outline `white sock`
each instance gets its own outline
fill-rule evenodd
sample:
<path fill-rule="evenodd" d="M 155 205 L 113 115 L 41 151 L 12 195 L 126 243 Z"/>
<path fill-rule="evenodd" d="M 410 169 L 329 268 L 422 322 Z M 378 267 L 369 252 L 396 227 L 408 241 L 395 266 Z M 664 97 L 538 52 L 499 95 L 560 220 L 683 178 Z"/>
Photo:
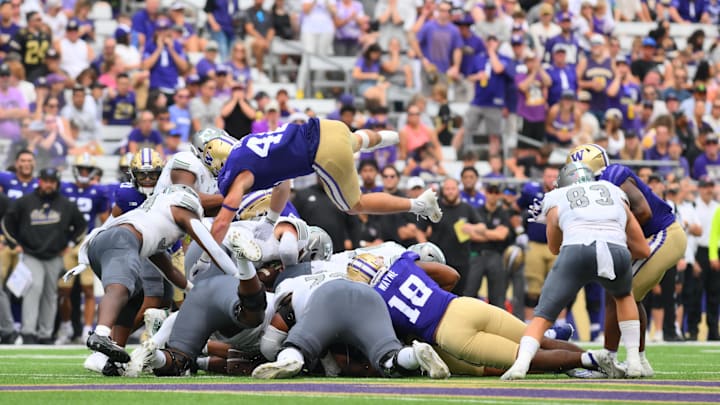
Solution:
<path fill-rule="evenodd" d="M 95 334 L 99 336 L 104 336 L 106 337 L 110 336 L 111 330 L 111 328 L 107 326 L 103 325 L 98 325 L 95 329 Z"/>
<path fill-rule="evenodd" d="M 513 367 L 517 366 L 522 367 L 527 371 L 530 367 L 530 363 L 539 349 L 540 344 L 537 340 L 532 337 L 528 336 L 523 336 L 521 339 L 517 357 Z"/>
<path fill-rule="evenodd" d="M 199 369 L 206 371 L 208 370 L 209 364 L 209 357 L 200 357 L 196 359 L 196 363 Z"/>
<path fill-rule="evenodd" d="M 297 237 L 293 233 L 289 232 L 284 232 L 281 237 L 278 247 L 278 251 L 280 256 L 281 261 L 285 267 L 286 266 L 293 265 L 298 263 L 298 254 L 299 250 Z"/>
<path fill-rule="evenodd" d="M 91 331 L 92 331 L 92 325 L 85 325 L 83 328 L 83 333 L 87 333 Z"/>
<path fill-rule="evenodd" d="M 298 350 L 292 347 L 284 349 L 278 354 L 277 358 L 277 362 L 282 362 L 291 360 L 295 360 L 300 362 L 304 364 L 304 359 L 302 353 Z"/>
<path fill-rule="evenodd" d="M 588 368 L 595 369 L 598 365 L 594 361 L 593 363 L 592 358 L 588 352 L 585 352 L 581 354 L 581 362 L 583 366 L 583 367 Z"/>
<path fill-rule="evenodd" d="M 410 370 L 414 370 L 419 367 L 419 363 L 415 355 L 414 351 L 412 347 L 404 347 L 396 354 L 397 360 L 397 364 L 405 369 Z M 390 367 L 392 367 L 392 359 L 388 359 L 391 361 Z"/>
<path fill-rule="evenodd" d="M 153 354 L 149 364 L 152 369 L 157 369 L 161 368 L 165 365 L 167 360 L 165 354 L 165 352 L 161 350 L 156 350 Z"/>
<path fill-rule="evenodd" d="M 241 280 L 249 280 L 256 276 L 256 270 L 253 264 L 249 261 L 245 259 L 236 259 L 236 265 L 238 269 L 238 278 Z"/>
<path fill-rule="evenodd" d="M 168 341 L 177 316 L 178 311 L 170 314 L 166 320 L 162 324 L 160 328 L 150 339 L 159 347 L 164 347 L 167 342 Z"/>
<path fill-rule="evenodd" d="M 639 357 L 641 361 L 645 361 L 646 360 L 646 356 L 644 350 L 643 352 L 639 352 Z"/>
<path fill-rule="evenodd" d="M 639 320 L 631 320 L 627 321 L 623 321 L 618 323 L 623 343 L 626 348 L 628 361 L 640 361 L 639 353 L 640 337 L 640 324 Z"/>

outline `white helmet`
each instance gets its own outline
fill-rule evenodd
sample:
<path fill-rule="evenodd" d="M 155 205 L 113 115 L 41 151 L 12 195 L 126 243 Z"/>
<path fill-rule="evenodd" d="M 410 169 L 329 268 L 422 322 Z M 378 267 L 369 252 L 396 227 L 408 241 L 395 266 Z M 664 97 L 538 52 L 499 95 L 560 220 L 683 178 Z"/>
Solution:
<path fill-rule="evenodd" d="M 333 253 L 333 246 L 332 239 L 326 231 L 320 227 L 316 226 L 309 226 L 309 234 L 307 246 L 301 254 L 300 259 L 301 262 L 308 261 L 322 260 L 329 261 Z"/>
<path fill-rule="evenodd" d="M 409 246 L 408 250 L 417 253 L 420 257 L 420 261 L 430 262 L 434 262 L 442 264 L 446 264 L 446 260 L 443 252 L 438 246 L 431 242 L 424 242 Z"/>
<path fill-rule="evenodd" d="M 275 227 L 276 227 L 282 223 L 289 223 L 297 230 L 298 248 L 303 249 L 307 246 L 309 239 L 309 228 L 306 222 L 303 220 L 294 216 L 283 216 L 278 218 L 276 222 Z"/>

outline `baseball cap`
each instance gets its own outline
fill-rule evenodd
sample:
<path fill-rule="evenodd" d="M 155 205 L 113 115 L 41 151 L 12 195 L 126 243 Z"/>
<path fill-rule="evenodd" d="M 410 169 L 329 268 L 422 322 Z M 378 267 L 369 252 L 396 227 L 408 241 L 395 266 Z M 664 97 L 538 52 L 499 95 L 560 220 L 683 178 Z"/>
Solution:
<path fill-rule="evenodd" d="M 642 46 L 650 47 L 654 47 L 653 48 L 657 47 L 657 43 L 656 43 L 655 39 L 654 39 L 650 37 L 645 37 L 642 41 Z"/>
<path fill-rule="evenodd" d="M 188 84 L 197 84 L 199 83 L 201 79 L 200 78 L 197 74 L 192 74 L 188 76 L 186 81 L 187 81 Z"/>
<path fill-rule="evenodd" d="M 490 9 L 498 7 L 497 6 L 494 0 L 486 0 L 484 4 L 484 8 Z"/>
<path fill-rule="evenodd" d="M 354 105 L 354 99 L 353 95 L 348 93 L 343 93 L 345 94 L 340 95 L 337 101 L 342 105 L 345 106 L 350 105 L 350 106 Z"/>
<path fill-rule="evenodd" d="M 518 188 L 516 185 L 512 184 L 506 184 L 503 189 L 503 194 L 508 195 L 517 195 L 518 193 Z"/>
<path fill-rule="evenodd" d="M 574 91 L 571 89 L 564 89 L 561 94 L 561 98 L 564 99 L 569 99 L 574 100 L 576 97 L 575 91 Z"/>
<path fill-rule="evenodd" d="M 513 24 L 512 27 L 512 31 L 524 31 L 524 26 L 521 24 Z"/>
<path fill-rule="evenodd" d="M 577 96 L 578 101 L 587 102 L 591 101 L 592 97 L 590 93 L 588 91 L 582 90 L 584 91 L 580 91 Z"/>
<path fill-rule="evenodd" d="M 157 30 L 161 30 L 170 28 L 172 24 L 169 18 L 168 18 L 164 16 L 160 16 L 156 21 L 155 25 Z"/>
<path fill-rule="evenodd" d="M 217 65 L 215 71 L 216 71 L 216 75 L 226 75 L 230 73 L 230 70 L 228 66 L 224 65 L 220 64 L 222 65 Z"/>
<path fill-rule="evenodd" d="M 622 119 L 622 113 L 619 109 L 615 108 L 611 108 L 606 111 L 604 116 L 606 120 L 612 118 L 618 119 Z"/>
<path fill-rule="evenodd" d="M 664 180 L 659 174 L 653 173 L 648 176 L 648 183 L 658 182 L 660 183 L 664 183 Z"/>
<path fill-rule="evenodd" d="M 519 45 L 524 43 L 524 39 L 523 35 L 513 35 L 511 38 L 511 45 Z"/>
<path fill-rule="evenodd" d="M 48 82 L 46 78 L 41 76 L 36 79 L 34 85 L 35 83 L 35 87 L 47 87 L 49 86 Z"/>
<path fill-rule="evenodd" d="M 264 91 L 260 91 L 256 93 L 254 97 L 254 100 L 257 101 L 263 98 L 268 97 L 269 99 L 269 94 Z"/>
<path fill-rule="evenodd" d="M 59 59 L 60 55 L 59 54 L 55 49 L 51 47 L 48 50 L 46 53 L 46 58 L 55 59 Z"/>
<path fill-rule="evenodd" d="M 53 8 L 60 7 L 62 6 L 62 1 L 60 0 L 48 0 L 46 3 L 46 8 L 49 10 Z M 1 4 L 5 3 L 5 1 L 0 1 L 0 5 Z"/>
<path fill-rule="evenodd" d="M 425 181 L 421 178 L 416 176 L 412 177 L 410 177 L 407 182 L 407 190 L 411 190 L 415 188 L 421 188 L 425 189 L 426 185 Z"/>
<path fill-rule="evenodd" d="M 79 29 L 79 25 L 77 20 L 73 19 L 72 19 L 70 20 L 69 20 L 66 26 L 66 31 L 75 31 Z"/>
<path fill-rule="evenodd" d="M 124 37 L 130 34 L 131 32 L 131 28 L 126 25 L 119 25 L 116 29 L 114 35 L 114 37 L 116 40 Z"/>
<path fill-rule="evenodd" d="M 679 100 L 677 92 L 675 90 L 671 89 L 666 93 L 665 100 L 667 101 L 672 99 L 677 100 Z"/>
<path fill-rule="evenodd" d="M 6 64 L 4 63 L 0 65 L 0 76 L 10 76 L 11 74 L 9 66 Z"/>
<path fill-rule="evenodd" d="M 176 127 L 177 128 L 172 128 L 168 133 L 167 135 L 170 136 L 174 136 L 172 137 L 178 136 L 182 136 L 181 131 Z"/>
<path fill-rule="evenodd" d="M 562 12 L 557 14 L 556 19 L 559 22 L 567 21 L 571 21 L 572 19 L 572 15 L 571 13 L 566 11 L 567 12 Z"/>
<path fill-rule="evenodd" d="M 707 135 L 705 142 L 705 144 L 712 143 L 716 144 L 720 141 L 719 140 L 718 134 L 714 133 L 711 133 Z"/>
<path fill-rule="evenodd" d="M 65 82 L 65 77 L 59 74 L 55 73 L 48 75 L 46 79 L 48 84 L 53 85 L 51 84 L 61 83 Z"/>
<path fill-rule="evenodd" d="M 39 174 L 39 178 L 43 180 L 50 180 L 59 181 L 60 178 L 60 174 L 57 169 L 53 168 L 49 167 L 51 168 L 42 168 Z"/>
<path fill-rule="evenodd" d="M 559 43 L 558 43 L 553 46 L 552 51 L 553 53 L 560 52 L 567 52 L 567 48 L 565 44 Z"/>
<path fill-rule="evenodd" d="M 268 112 L 272 110 L 276 111 L 277 113 L 279 110 L 279 105 L 277 101 L 275 100 L 271 100 L 266 106 L 265 110 Z"/>
<path fill-rule="evenodd" d="M 621 54 L 623 53 L 618 53 L 615 58 L 615 62 L 618 63 L 629 64 L 627 55 Z"/>
<path fill-rule="evenodd" d="M 698 187 L 713 187 L 716 185 L 715 184 L 714 180 L 706 176 L 704 176 L 700 178 L 698 183 Z"/>
<path fill-rule="evenodd" d="M 605 43 L 605 39 L 603 36 L 603 35 L 595 33 L 591 36 L 590 41 L 591 45 L 595 46 L 600 45 L 604 45 Z"/>
<path fill-rule="evenodd" d="M 484 187 L 486 191 L 491 192 L 500 193 L 501 191 L 501 185 L 499 182 L 495 181 L 491 181 L 486 183 Z"/>
<path fill-rule="evenodd" d="M 208 41 L 206 46 L 205 49 L 207 51 L 217 51 L 219 50 L 219 46 L 217 42 L 213 40 L 209 40 L 211 41 Z"/>
<path fill-rule="evenodd" d="M 469 14 L 465 13 L 458 20 L 454 21 L 454 24 L 464 26 L 474 25 L 474 21 L 473 17 Z"/>
<path fill-rule="evenodd" d="M 176 1 L 172 3 L 170 7 L 170 10 L 184 10 L 185 8 L 185 6 L 182 1 Z"/>

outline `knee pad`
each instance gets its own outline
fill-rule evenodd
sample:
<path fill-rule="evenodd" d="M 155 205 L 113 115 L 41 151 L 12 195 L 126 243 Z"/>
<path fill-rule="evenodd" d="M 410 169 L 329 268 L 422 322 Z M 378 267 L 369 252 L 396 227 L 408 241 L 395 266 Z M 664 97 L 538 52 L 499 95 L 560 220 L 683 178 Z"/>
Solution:
<path fill-rule="evenodd" d="M 231 348 L 228 351 L 227 365 L 226 366 L 227 374 L 232 375 L 250 376 L 253 370 L 259 365 L 265 362 L 265 360 L 262 355 L 255 353 L 250 353 Z"/>
<path fill-rule="evenodd" d="M 152 370 L 157 377 L 169 376 L 184 376 L 190 373 L 193 374 L 197 371 L 197 368 L 194 360 L 184 353 L 174 348 L 168 348 L 161 350 L 165 353 L 170 355 L 170 359 L 162 368 Z"/>
<path fill-rule="evenodd" d="M 539 297 L 532 297 L 526 294 L 525 297 L 525 306 L 527 307 L 534 308 L 538 305 L 539 299 Z"/>

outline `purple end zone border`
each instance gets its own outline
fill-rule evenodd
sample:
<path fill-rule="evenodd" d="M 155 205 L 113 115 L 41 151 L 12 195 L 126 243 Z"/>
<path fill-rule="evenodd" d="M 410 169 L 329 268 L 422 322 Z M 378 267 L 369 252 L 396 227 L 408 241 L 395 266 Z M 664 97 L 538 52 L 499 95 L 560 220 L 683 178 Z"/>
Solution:
<path fill-rule="evenodd" d="M 0 391 L 40 392 L 45 391 L 164 391 L 213 392 L 258 393 L 298 393 L 321 394 L 345 394 L 406 395 L 452 397 L 490 397 L 582 400 L 653 401 L 672 402 L 670 403 L 691 402 L 720 403 L 720 393 L 672 392 L 648 392 L 568 389 L 566 390 L 513 387 L 503 388 L 494 387 L 490 388 L 438 387 L 389 385 L 315 383 L 275 383 L 203 384 L 191 383 L 189 384 L 106 384 L 60 385 L 10 386 L 0 386 Z"/>

